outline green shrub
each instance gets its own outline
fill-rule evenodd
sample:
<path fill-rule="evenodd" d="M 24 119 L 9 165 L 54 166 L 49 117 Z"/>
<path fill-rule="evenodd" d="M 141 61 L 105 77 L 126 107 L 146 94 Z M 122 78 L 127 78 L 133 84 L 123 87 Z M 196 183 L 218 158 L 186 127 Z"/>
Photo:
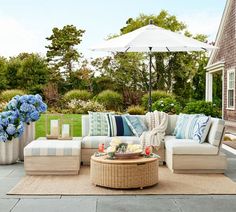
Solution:
<path fill-rule="evenodd" d="M 189 99 L 188 98 L 184 98 L 180 96 L 175 96 L 175 100 L 180 104 L 182 110 L 184 108 L 189 101 Z"/>
<path fill-rule="evenodd" d="M 216 107 L 216 105 L 211 102 L 201 101 L 195 101 L 187 103 L 183 111 L 184 113 L 191 114 L 204 114 L 208 116 L 216 117 L 220 117 L 221 116 L 221 112 L 220 108 Z"/>
<path fill-rule="evenodd" d="M 122 95 L 117 92 L 110 90 L 105 90 L 98 94 L 98 95 L 95 99 L 100 103 L 104 105 L 107 110 L 112 110 L 117 111 L 122 109 L 123 105 L 123 100 Z"/>
<path fill-rule="evenodd" d="M 10 89 L 12 90 L 7 90 L 3 91 L 0 95 L 0 100 L 3 102 L 7 102 L 11 100 L 14 96 L 19 95 L 23 95 L 27 93 L 23 90 L 17 89 Z"/>
<path fill-rule="evenodd" d="M 145 114 L 145 111 L 143 107 L 142 106 L 138 106 L 132 105 L 133 106 L 129 106 L 127 110 L 128 113 L 132 115 L 141 115 Z"/>
<path fill-rule="evenodd" d="M 85 90 L 81 90 L 75 89 L 70 91 L 69 90 L 66 94 L 65 92 L 64 99 L 66 101 L 70 101 L 74 99 L 75 100 L 81 100 L 86 101 L 92 98 L 90 97 L 92 96 L 91 93 Z"/>
<path fill-rule="evenodd" d="M 152 101 L 153 103 L 157 101 L 161 98 L 172 97 L 174 97 L 174 95 L 170 93 L 168 93 L 165 91 L 159 90 L 155 90 L 157 91 L 152 91 L 151 97 L 152 95 Z M 148 93 L 144 95 L 143 96 L 141 100 L 142 104 L 142 105 L 146 110 L 148 107 L 148 103 L 149 95 Z"/>
<path fill-rule="evenodd" d="M 89 112 L 87 111 L 100 112 L 105 111 L 105 107 L 101 104 L 95 101 L 89 100 L 90 101 L 76 100 L 74 99 L 67 103 L 67 109 L 63 111 L 65 112 L 63 113 L 69 113 L 82 114 L 86 114 Z"/>
<path fill-rule="evenodd" d="M 161 98 L 152 105 L 152 110 L 155 111 L 153 110 L 161 111 L 165 112 L 169 114 L 179 114 L 181 107 L 181 105 L 172 97 L 167 97 L 165 98 Z"/>

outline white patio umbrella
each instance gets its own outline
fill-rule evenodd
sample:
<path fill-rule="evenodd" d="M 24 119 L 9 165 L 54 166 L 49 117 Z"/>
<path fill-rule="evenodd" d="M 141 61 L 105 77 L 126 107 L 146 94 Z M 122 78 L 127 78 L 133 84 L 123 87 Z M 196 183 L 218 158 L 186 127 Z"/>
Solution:
<path fill-rule="evenodd" d="M 215 49 L 216 47 L 185 36 L 182 34 L 176 33 L 156 26 L 150 21 L 149 25 L 145 26 L 131 32 L 109 40 L 105 41 L 99 45 L 92 47 L 91 50 L 103 51 L 120 52 L 150 52 L 149 69 L 149 110 L 150 112 L 152 107 L 151 88 L 151 64 L 152 60 L 151 55 L 152 52 L 179 52 L 202 51 L 209 51 Z"/>

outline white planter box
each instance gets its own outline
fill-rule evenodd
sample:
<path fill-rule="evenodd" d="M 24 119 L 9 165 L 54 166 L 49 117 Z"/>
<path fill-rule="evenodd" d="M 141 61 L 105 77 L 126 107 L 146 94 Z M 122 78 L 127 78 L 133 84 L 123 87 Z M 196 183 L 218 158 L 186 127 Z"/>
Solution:
<path fill-rule="evenodd" d="M 10 141 L 4 142 L 0 141 L 0 164 L 3 165 L 11 164 L 16 163 L 16 162 L 19 158 L 19 140 L 20 139 L 16 138 Z"/>
<path fill-rule="evenodd" d="M 19 158 L 22 162 L 24 159 L 24 147 L 28 144 L 34 140 L 35 140 L 35 122 L 31 122 L 28 126 L 28 124 L 24 124 L 24 131 L 23 135 L 19 138 L 19 146 L 20 144 L 19 151 Z"/>

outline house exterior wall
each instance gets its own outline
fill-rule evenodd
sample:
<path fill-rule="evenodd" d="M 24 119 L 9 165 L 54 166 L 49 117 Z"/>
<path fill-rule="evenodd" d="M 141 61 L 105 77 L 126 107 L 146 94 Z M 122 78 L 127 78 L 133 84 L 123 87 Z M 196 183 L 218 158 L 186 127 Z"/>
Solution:
<path fill-rule="evenodd" d="M 223 32 L 218 43 L 219 50 L 217 50 L 212 61 L 212 64 L 216 63 L 220 61 L 224 61 L 225 65 L 223 73 L 222 72 L 224 81 L 223 86 L 224 92 L 223 100 L 224 104 L 223 107 L 224 115 L 224 119 L 227 120 L 236 121 L 236 102 L 234 103 L 235 105 L 235 110 L 230 109 L 232 110 L 227 109 L 227 70 L 234 68 L 236 68 L 236 17 L 235 19 L 236 13 L 236 0 L 232 0 L 232 1 L 228 15 L 228 17 L 226 17 L 226 21 L 223 27 Z M 236 97 L 236 92 L 234 94 Z"/>

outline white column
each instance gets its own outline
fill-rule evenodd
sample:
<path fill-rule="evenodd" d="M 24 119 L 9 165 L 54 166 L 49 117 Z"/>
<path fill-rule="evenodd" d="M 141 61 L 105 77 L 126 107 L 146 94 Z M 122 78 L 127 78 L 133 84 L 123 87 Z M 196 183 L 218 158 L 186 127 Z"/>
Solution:
<path fill-rule="evenodd" d="M 212 95 L 213 87 L 212 89 L 213 85 L 213 75 L 211 73 L 207 72 L 206 73 L 206 99 L 205 97 L 206 101 L 211 101 L 213 100 L 212 96 L 214 95 Z"/>

